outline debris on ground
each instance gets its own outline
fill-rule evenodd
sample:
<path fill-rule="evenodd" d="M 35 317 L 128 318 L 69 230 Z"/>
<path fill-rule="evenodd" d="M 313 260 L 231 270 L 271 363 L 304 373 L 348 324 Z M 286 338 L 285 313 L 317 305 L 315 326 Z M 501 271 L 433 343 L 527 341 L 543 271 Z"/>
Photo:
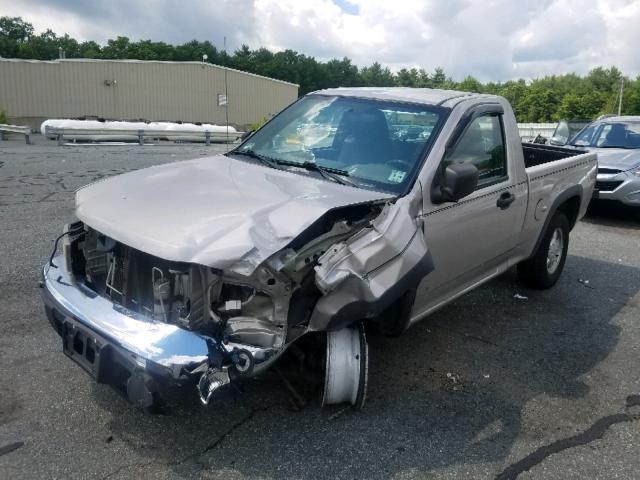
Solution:
<path fill-rule="evenodd" d="M 454 373 L 448 372 L 447 372 L 446 376 L 453 386 L 452 390 L 456 391 L 461 389 L 462 387 L 461 381 L 460 379 L 460 375 Z"/>
<path fill-rule="evenodd" d="M 589 280 L 580 278 L 578 278 L 578 283 L 580 283 L 586 287 L 589 288 L 593 289 L 593 288 L 590 284 Z"/>
<path fill-rule="evenodd" d="M 515 293 L 517 294 L 514 294 L 513 298 L 520 300 L 528 300 L 528 297 L 520 294 L 519 293 Z"/>

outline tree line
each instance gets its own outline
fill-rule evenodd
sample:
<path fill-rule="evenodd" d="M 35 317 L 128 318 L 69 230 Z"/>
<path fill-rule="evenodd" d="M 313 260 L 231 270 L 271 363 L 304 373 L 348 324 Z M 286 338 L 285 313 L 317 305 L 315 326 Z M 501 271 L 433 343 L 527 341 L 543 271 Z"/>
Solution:
<path fill-rule="evenodd" d="M 470 75 L 460 81 L 455 81 L 440 68 L 428 72 L 421 68 L 404 69 L 394 72 L 377 62 L 365 67 L 358 67 L 347 57 L 324 62 L 289 49 L 275 53 L 265 48 L 252 49 L 244 45 L 230 54 L 218 48 L 212 42 L 194 40 L 178 45 L 148 40 L 134 41 L 122 36 L 108 40 L 104 46 L 94 41 L 78 41 L 67 34 L 60 36 L 51 30 L 36 34 L 33 25 L 18 17 L 2 16 L 0 20 L 0 57 L 48 60 L 59 58 L 62 52 L 66 58 L 122 59 L 174 61 L 202 61 L 204 54 L 207 62 L 299 84 L 301 95 L 319 89 L 341 86 L 396 86 L 441 88 L 502 95 L 511 102 L 519 122 L 552 122 L 562 119 L 593 119 L 602 114 L 617 113 L 621 81 L 624 86 L 622 114 L 640 115 L 640 77 L 628 78 L 615 66 L 594 68 L 586 75 L 568 74 L 547 76 L 527 81 L 523 79 L 483 83 Z"/>

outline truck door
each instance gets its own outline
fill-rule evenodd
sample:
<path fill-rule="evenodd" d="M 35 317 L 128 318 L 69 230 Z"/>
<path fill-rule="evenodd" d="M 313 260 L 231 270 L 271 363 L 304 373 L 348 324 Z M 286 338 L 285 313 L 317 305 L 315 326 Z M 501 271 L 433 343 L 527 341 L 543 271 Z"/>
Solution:
<path fill-rule="evenodd" d="M 441 160 L 445 164 L 471 162 L 478 168 L 480 175 L 476 191 L 456 203 L 450 202 L 434 205 L 425 194 L 424 217 L 424 231 L 434 264 L 435 270 L 423 280 L 418 290 L 414 310 L 414 317 L 428 311 L 452 296 L 465 290 L 484 278 L 506 269 L 509 254 L 518 244 L 527 202 L 527 189 L 526 178 L 519 183 L 514 163 L 523 156 L 517 154 L 516 143 L 506 143 L 502 107 L 498 104 L 485 104 L 476 107 L 463 116 L 458 129 L 452 133 L 445 155 Z"/>

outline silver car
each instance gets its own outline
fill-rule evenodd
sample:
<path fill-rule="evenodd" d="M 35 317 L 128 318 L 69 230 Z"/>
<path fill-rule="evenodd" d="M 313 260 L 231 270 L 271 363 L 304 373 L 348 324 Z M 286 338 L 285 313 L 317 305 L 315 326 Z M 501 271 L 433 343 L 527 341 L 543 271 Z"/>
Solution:
<path fill-rule="evenodd" d="M 596 187 L 595 198 L 618 201 L 626 205 L 640 207 L 640 116 L 617 116 L 615 117 L 606 117 L 592 123 L 575 136 L 571 142 L 572 146 L 583 148 L 597 152 L 599 164 Z"/>

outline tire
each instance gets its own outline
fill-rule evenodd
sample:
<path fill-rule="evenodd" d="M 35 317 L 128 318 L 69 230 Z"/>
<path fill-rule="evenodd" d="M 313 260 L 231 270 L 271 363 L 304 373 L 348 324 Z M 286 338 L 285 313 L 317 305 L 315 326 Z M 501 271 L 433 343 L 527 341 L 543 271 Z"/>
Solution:
<path fill-rule="evenodd" d="M 348 402 L 357 410 L 362 409 L 365 402 L 368 383 L 368 347 L 363 323 L 359 321 L 357 325 L 334 331 L 327 332 L 327 344 L 324 389 L 322 397 L 322 406 Z"/>
<path fill-rule="evenodd" d="M 563 212 L 557 211 L 552 218 L 547 227 L 540 244 L 532 257 L 520 263 L 517 268 L 519 279 L 528 287 L 541 290 L 553 287 L 561 275 L 566 259 L 570 232 L 568 219 Z"/>

